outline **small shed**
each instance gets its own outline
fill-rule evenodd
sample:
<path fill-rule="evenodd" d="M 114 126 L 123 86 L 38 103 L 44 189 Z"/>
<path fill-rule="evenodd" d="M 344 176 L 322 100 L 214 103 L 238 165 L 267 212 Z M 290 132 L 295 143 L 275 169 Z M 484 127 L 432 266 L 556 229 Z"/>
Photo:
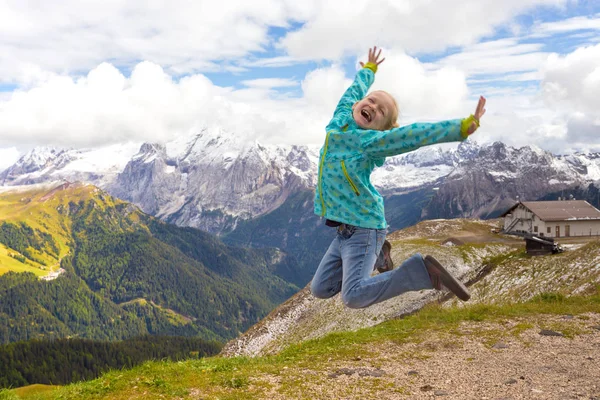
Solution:
<path fill-rule="evenodd" d="M 537 255 L 541 255 L 554 254 L 562 252 L 562 248 L 551 238 L 542 238 L 532 235 L 525 235 L 526 246 L 526 250 L 528 254 L 536 256 Z"/>

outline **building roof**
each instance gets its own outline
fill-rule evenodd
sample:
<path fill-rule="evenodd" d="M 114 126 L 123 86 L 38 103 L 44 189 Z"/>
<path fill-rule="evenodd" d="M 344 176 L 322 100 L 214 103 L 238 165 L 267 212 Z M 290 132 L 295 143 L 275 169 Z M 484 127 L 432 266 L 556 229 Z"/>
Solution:
<path fill-rule="evenodd" d="M 566 200 L 562 201 L 540 201 L 522 202 L 518 203 L 502 215 L 503 216 L 511 212 L 520 204 L 521 204 L 542 220 L 545 221 L 563 221 L 586 220 L 600 220 L 600 211 L 584 200 Z"/>

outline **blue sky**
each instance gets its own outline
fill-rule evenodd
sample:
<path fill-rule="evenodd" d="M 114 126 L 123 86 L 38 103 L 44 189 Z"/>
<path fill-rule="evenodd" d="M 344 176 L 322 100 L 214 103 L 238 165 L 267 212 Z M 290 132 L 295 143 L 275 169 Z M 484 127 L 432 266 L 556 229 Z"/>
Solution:
<path fill-rule="evenodd" d="M 382 46 L 386 60 L 378 73 L 374 88 L 388 90 L 399 102 L 401 122 L 465 117 L 472 112 L 479 94 L 488 97 L 488 112 L 475 139 L 481 142 L 500 140 L 514 146 L 533 144 L 550 151 L 600 151 L 600 103 L 600 1 L 547 0 L 437 0 L 331 0 L 299 2 L 294 0 L 236 0 L 184 2 L 142 1 L 86 2 L 85 7 L 73 0 L 37 4 L 0 0 L 0 161 L 0 167 L 33 146 L 96 147 L 127 141 L 167 141 L 211 124 L 239 135 L 244 139 L 270 143 L 319 144 L 330 113 L 372 45 Z"/>

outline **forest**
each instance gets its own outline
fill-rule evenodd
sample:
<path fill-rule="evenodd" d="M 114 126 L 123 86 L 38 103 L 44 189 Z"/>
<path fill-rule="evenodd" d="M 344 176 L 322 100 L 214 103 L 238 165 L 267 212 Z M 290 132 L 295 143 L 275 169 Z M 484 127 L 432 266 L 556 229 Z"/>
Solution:
<path fill-rule="evenodd" d="M 220 343 L 197 338 L 166 336 L 155 336 L 146 335 L 116 342 L 77 339 L 33 340 L 8 344 L 0 346 L 0 388 L 13 388 L 36 383 L 60 385 L 96 378 L 102 373 L 111 369 L 130 368 L 149 360 L 159 360 L 166 359 L 175 361 L 192 358 L 199 358 L 217 354 L 222 347 Z"/>
<path fill-rule="evenodd" d="M 269 311 L 296 292 L 299 288 L 281 277 L 296 267 L 292 259 L 276 249 L 244 249 L 228 246 L 210 234 L 191 228 L 182 228 L 161 222 L 105 195 L 100 194 L 87 200 L 71 201 L 56 218 L 68 218 L 70 252 L 62 258 L 60 266 L 66 271 L 55 280 L 44 281 L 29 273 L 9 272 L 0 276 L 0 344 L 36 339 L 55 339 L 69 337 L 97 340 L 122 340 L 146 334 L 157 335 L 197 336 L 207 340 L 224 341 L 236 336 L 261 319 Z M 24 221 L 0 223 L 0 241 L 11 250 L 30 257 L 33 251 L 57 256 L 58 248 L 52 234 L 34 229 Z"/>

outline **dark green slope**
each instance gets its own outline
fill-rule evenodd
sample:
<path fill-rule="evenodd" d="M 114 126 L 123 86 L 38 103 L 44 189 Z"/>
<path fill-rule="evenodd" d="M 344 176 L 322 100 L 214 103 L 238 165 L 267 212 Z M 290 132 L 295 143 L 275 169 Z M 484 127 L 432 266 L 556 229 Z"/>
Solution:
<path fill-rule="evenodd" d="M 335 230 L 324 225 L 324 221 L 313 213 L 313 207 L 314 191 L 301 191 L 292 195 L 279 207 L 272 212 L 251 220 L 239 222 L 235 230 L 224 236 L 223 241 L 237 245 L 263 247 L 273 247 L 285 249 L 286 253 L 293 257 L 298 266 L 294 268 L 282 269 L 275 271 L 278 275 L 302 288 L 312 277 L 324 253 L 328 247 L 335 234 Z"/>
<path fill-rule="evenodd" d="M 229 339 L 244 331 L 297 291 L 298 287 L 277 276 L 275 272 L 293 268 L 293 260 L 276 249 L 249 250 L 227 246 L 212 236 L 196 230 L 167 225 L 139 212 L 128 204 L 117 201 L 102 193 L 94 198 L 70 203 L 64 209 L 70 221 L 70 254 L 62 259 L 61 266 L 68 272 L 53 281 L 40 281 L 33 274 L 11 273 L 0 275 L 0 341 L 4 343 L 35 338 L 76 337 L 115 340 L 145 334 L 199 335 L 207 339 Z M 26 221 L 20 221 L 20 229 L 28 229 Z"/>
<path fill-rule="evenodd" d="M 145 215 L 140 215 L 139 221 L 122 218 L 125 206 L 101 209 L 91 203 L 81 205 L 73 216 L 73 236 L 75 240 L 75 255 L 73 259 L 73 269 L 93 290 L 101 293 L 117 304 L 142 298 L 174 311 L 192 320 L 194 325 L 207 328 L 222 338 L 232 337 L 258 321 L 271 309 L 294 293 L 298 288 L 271 274 L 269 261 L 276 262 L 249 251 L 227 247 L 211 236 L 198 231 L 170 226 Z M 245 262 L 249 252 L 252 263 Z"/>
<path fill-rule="evenodd" d="M 113 303 L 92 292 L 83 281 L 70 272 L 51 282 L 41 281 L 31 273 L 18 273 L 10 272 L 0 277 L 0 343 L 5 343 L 36 338 L 55 338 L 76 336 L 99 339 L 122 339 L 127 337 L 140 335 L 147 332 L 144 321 Z"/>

